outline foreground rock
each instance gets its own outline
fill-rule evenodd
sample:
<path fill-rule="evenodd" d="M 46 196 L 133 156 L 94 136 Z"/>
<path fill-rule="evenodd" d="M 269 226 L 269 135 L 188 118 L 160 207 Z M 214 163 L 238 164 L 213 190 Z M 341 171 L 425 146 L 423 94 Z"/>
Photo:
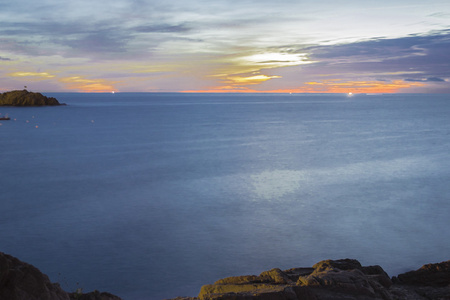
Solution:
<path fill-rule="evenodd" d="M 66 293 L 57 283 L 51 283 L 47 275 L 41 273 L 38 269 L 31 265 L 23 262 L 16 258 L 0 252 L 0 299 L 9 300 L 72 300 L 76 299 L 85 300 L 122 300 L 118 297 L 107 293 L 102 293 L 95 291 L 87 294 L 77 293 Z"/>
<path fill-rule="evenodd" d="M 26 90 L 19 91 L 13 91 L 7 92 L 0 94 L 0 106 L 42 106 L 51 105 L 49 106 L 61 105 L 58 100 L 52 97 L 47 97 L 39 93 L 30 92 Z"/>
<path fill-rule="evenodd" d="M 181 299 L 194 299 L 205 300 L 209 299 L 226 300 L 248 300 L 252 299 L 265 300 L 363 300 L 381 299 L 386 300 L 437 300 L 450 299 L 450 261 L 427 265 L 418 270 L 399 275 L 391 279 L 380 266 L 372 266 L 364 267 L 356 260 L 345 259 L 341 260 L 327 260 L 319 262 L 311 268 L 297 268 L 286 270 L 274 269 L 262 273 L 258 276 L 253 275 L 232 277 L 219 280 L 213 284 L 203 286 L 197 298 L 177 298 Z"/>
<path fill-rule="evenodd" d="M 321 261 L 310 268 L 295 268 L 283 271 L 277 268 L 264 272 L 257 276 L 253 275 L 230 277 L 218 280 L 213 284 L 203 286 L 198 296 L 194 298 L 178 298 L 176 299 L 194 300 L 379 300 L 450 300 L 450 261 L 426 265 L 417 270 L 401 274 L 391 279 L 380 266 L 362 266 L 357 260 L 349 259 Z M 97 291 L 85 294 L 79 293 L 67 293 L 57 284 L 51 283 L 48 277 L 33 266 L 4 253 L 0 252 L 0 300 L 121 300 L 120 298 L 108 293 L 101 293 Z"/>

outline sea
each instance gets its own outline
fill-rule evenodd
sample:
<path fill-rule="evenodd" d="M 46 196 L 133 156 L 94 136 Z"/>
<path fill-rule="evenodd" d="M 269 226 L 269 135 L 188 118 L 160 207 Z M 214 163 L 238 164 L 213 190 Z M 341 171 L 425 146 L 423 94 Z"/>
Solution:
<path fill-rule="evenodd" d="M 132 93 L 45 93 L 68 105 L 53 107 L 0 107 L 1 116 L 8 115 L 12 120 L 0 122 L 0 250 L 35 266 L 68 291 L 107 291 L 128 300 L 161 299 L 179 296 L 197 296 L 201 286 L 229 276 L 255 274 L 274 268 L 308 267 L 324 259 L 355 258 L 365 265 L 381 265 L 390 276 L 416 269 L 427 263 L 450 260 L 450 95 L 435 94 L 234 94 Z"/>

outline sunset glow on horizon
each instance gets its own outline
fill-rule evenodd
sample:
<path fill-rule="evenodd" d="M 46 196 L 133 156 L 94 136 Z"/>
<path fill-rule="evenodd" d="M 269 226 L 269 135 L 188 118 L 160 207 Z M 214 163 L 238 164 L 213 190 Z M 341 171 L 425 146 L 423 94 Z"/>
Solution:
<path fill-rule="evenodd" d="M 74 3 L 63 3 L 45 0 L 39 3 L 27 0 L 19 0 L 5 5 L 0 12 L 0 92 L 17 89 L 27 85 L 30 90 L 45 92 L 140 92 L 327 93 L 377 93 L 450 93 L 450 2 L 441 0 L 433 0 L 427 3 L 416 1 L 383 1 L 371 4 L 350 0 L 340 4 L 332 1 L 311 2 L 282 1 L 275 6 L 270 2 L 247 0 L 237 4 L 229 1 L 214 3 L 205 0 L 173 1 L 168 2 L 115 0 L 111 2 L 82 0 Z"/>

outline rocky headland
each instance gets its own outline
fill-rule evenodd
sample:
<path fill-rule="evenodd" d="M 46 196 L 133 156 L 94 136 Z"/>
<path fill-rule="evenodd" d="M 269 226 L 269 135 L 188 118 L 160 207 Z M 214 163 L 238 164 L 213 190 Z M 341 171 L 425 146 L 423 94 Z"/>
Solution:
<path fill-rule="evenodd" d="M 274 269 L 264 272 L 257 276 L 253 275 L 230 277 L 218 280 L 213 284 L 203 286 L 197 297 L 175 298 L 179 300 L 296 300 L 373 300 L 377 299 L 390 300 L 439 300 L 450 299 L 450 261 L 425 265 L 416 271 L 412 271 L 390 278 L 380 266 L 363 266 L 355 259 L 343 259 L 341 260 L 324 260 L 309 268 L 295 268 L 286 270 Z"/>
<path fill-rule="evenodd" d="M 56 99 L 52 97 L 47 97 L 39 93 L 30 92 L 26 90 L 18 90 L 14 91 L 6 92 L 0 94 L 0 106 L 50 106 L 63 105 Z"/>
<path fill-rule="evenodd" d="M 218 280 L 214 284 L 204 285 L 197 297 L 177 297 L 178 300 L 320 300 L 437 300 L 450 299 L 450 261 L 424 265 L 420 269 L 401 274 L 395 277 L 390 278 L 381 266 L 363 266 L 355 259 L 342 259 L 340 260 L 324 260 L 310 267 L 281 270 L 277 268 L 263 272 L 259 275 L 251 275 L 231 277 Z M 47 275 L 43 274 L 35 267 L 9 255 L 0 252 L 0 299 L 17 300 L 122 300 L 111 294 L 96 291 L 84 294 L 80 292 L 69 293 L 65 291 L 56 283 L 51 283 Z"/>

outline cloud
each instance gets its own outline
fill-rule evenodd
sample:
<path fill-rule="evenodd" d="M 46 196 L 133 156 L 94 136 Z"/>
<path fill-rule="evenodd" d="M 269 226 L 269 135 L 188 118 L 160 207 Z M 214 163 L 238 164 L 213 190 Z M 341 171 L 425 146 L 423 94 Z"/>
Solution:
<path fill-rule="evenodd" d="M 414 82 L 445 82 L 447 81 L 441 78 L 435 77 L 429 77 L 431 78 L 421 79 L 409 79 L 411 78 L 405 79 L 405 81 Z"/>
<path fill-rule="evenodd" d="M 122 18 L 98 19 L 85 20 L 81 18 L 63 20 L 54 18 L 19 20 L 0 21 L 0 50 L 21 55 L 34 56 L 46 56 L 59 55 L 63 57 L 81 57 L 89 59 L 128 59 L 132 58 L 139 59 L 148 54 L 160 44 L 170 40 L 175 40 L 190 30 L 188 25 L 167 23 L 163 21 L 143 19 L 133 20 L 133 22 L 128 22 Z"/>
<path fill-rule="evenodd" d="M 429 15 L 430 17 L 441 18 L 446 19 L 450 18 L 450 13 L 440 12 L 435 12 L 437 13 L 433 13 Z"/>
<path fill-rule="evenodd" d="M 27 41 L 23 41 L 13 38 L 1 38 L 0 34 L 0 51 L 16 55 L 36 56 L 45 55 L 46 51 L 41 47 L 33 47 L 33 43 Z"/>
<path fill-rule="evenodd" d="M 73 90 L 77 90 L 83 92 L 110 92 L 118 89 L 113 86 L 118 82 L 101 79 L 88 79 L 81 76 L 74 76 L 70 77 L 59 78 L 59 82 L 66 84 L 69 89 Z"/>
<path fill-rule="evenodd" d="M 265 51 L 263 52 L 254 54 L 247 56 L 239 57 L 238 59 L 240 64 L 247 65 L 256 65 L 263 69 L 279 67 L 292 66 L 313 63 L 313 62 L 309 60 L 306 53 L 297 53 L 275 52 Z"/>
<path fill-rule="evenodd" d="M 390 39 L 382 38 L 336 45 L 291 45 L 280 46 L 281 49 L 291 48 L 293 53 L 307 53 L 308 58 L 316 63 L 298 66 L 274 69 L 271 72 L 284 78 L 280 83 L 284 89 L 296 87 L 305 82 L 321 82 L 329 85 L 329 80 L 353 82 L 402 82 L 406 84 L 396 86 L 407 91 L 407 83 L 417 82 L 423 84 L 422 86 L 411 86 L 417 93 L 419 88 L 429 86 L 433 83 L 440 83 L 445 84 L 450 75 L 450 30 L 443 30 L 421 35 L 412 35 L 401 38 Z M 264 83 L 268 89 L 274 89 L 272 82 Z M 446 87 L 450 92 L 450 86 Z"/>
<path fill-rule="evenodd" d="M 7 75 L 14 77 L 32 77 L 36 79 L 48 79 L 53 78 L 56 76 L 45 72 L 14 72 Z"/>
<path fill-rule="evenodd" d="M 443 30 L 445 31 L 432 32 L 427 35 L 417 36 L 419 35 L 411 35 L 404 37 L 391 39 L 385 38 L 375 38 L 365 41 L 336 45 L 318 46 L 312 46 L 308 48 L 299 50 L 302 52 L 311 51 L 311 59 L 316 59 L 322 61 L 332 61 L 333 63 L 372 62 L 388 62 L 404 60 L 410 61 L 415 60 L 420 61 L 420 59 L 426 56 L 428 62 L 435 62 L 437 61 L 447 63 L 450 56 L 449 51 L 441 51 L 448 48 L 450 44 L 450 30 Z"/>
<path fill-rule="evenodd" d="M 147 33 L 185 33 L 190 31 L 192 29 L 185 25 L 158 24 L 153 24 L 151 25 L 144 25 L 135 27 L 131 29 L 133 31 Z"/>
<path fill-rule="evenodd" d="M 85 34 L 78 38 L 70 39 L 61 39 L 56 42 L 60 44 L 71 48 L 70 54 L 74 55 L 86 56 L 103 56 L 110 57 L 112 53 L 122 53 L 126 52 L 126 44 L 129 39 L 128 37 L 125 37 L 111 30 L 106 30 L 98 32 Z"/>
<path fill-rule="evenodd" d="M 142 90 L 161 88 L 165 90 L 206 89 L 212 86 L 226 90 L 255 90 L 282 90 L 291 88 L 311 88 L 304 82 L 320 82 L 331 85 L 330 79 L 345 82 L 380 82 L 391 83 L 398 80 L 407 83 L 433 84 L 450 78 L 449 30 L 444 31 L 449 6 L 441 4 L 438 14 L 432 3 L 408 5 L 401 3 L 370 3 L 354 2 L 350 5 L 343 5 L 330 0 L 318 1 L 307 0 L 300 2 L 293 0 L 282 1 L 275 6 L 268 0 L 215 1 L 205 0 L 174 0 L 170 1 L 134 0 L 94 1 L 90 0 L 68 1 L 44 0 L 38 1 L 19 0 L 3 4 L 0 14 L 0 61 L 7 61 L 14 57 L 14 66 L 0 71 L 5 74 L 21 70 L 49 70 L 59 76 L 53 78 L 54 83 L 76 89 L 106 90 L 116 85 Z M 27 78 L 53 79 L 49 77 L 35 75 Z M 91 82 L 75 80 L 78 75 L 84 80 L 95 80 Z M 407 35 L 414 32 L 421 32 L 426 34 Z M 429 28 L 441 31 L 430 32 Z"/>
<path fill-rule="evenodd" d="M 253 89 L 243 86 L 224 86 L 211 88 L 207 90 L 187 90 L 182 92 L 198 92 L 221 93 L 225 93 L 229 92 L 234 93 L 258 93 L 262 92 L 269 93 L 336 93 L 346 94 L 350 92 L 355 93 L 395 93 L 401 91 L 402 89 L 407 90 L 413 88 L 420 88 L 426 85 L 422 83 L 411 83 L 400 80 L 396 80 L 391 82 L 381 81 L 363 81 L 326 80 L 322 81 L 305 82 L 302 86 L 293 88 L 279 89 L 273 89 L 259 90 Z"/>
<path fill-rule="evenodd" d="M 332 36 L 337 35 L 332 22 L 324 22 L 323 18 L 344 8 L 329 1 L 319 4 L 307 5 L 291 1 L 284 1 L 274 6 L 267 1 L 241 1 L 237 3 L 229 0 L 217 2 L 203 0 L 191 1 L 181 1 L 177 0 L 166 2 L 135 0 L 131 1 L 119 0 L 113 2 L 81 0 L 77 2 L 44 0 L 38 3 L 18 1 L 5 7 L 0 19 L 0 36 L 12 38 L 21 45 L 22 53 L 29 55 L 60 55 L 64 57 L 82 57 L 99 59 L 138 58 L 150 55 L 158 49 L 182 51 L 210 51 L 225 52 L 234 47 L 245 47 L 263 49 L 279 44 L 307 40 L 316 42 L 325 39 L 324 33 L 331 28 Z M 167 42 L 178 41 L 184 37 L 182 48 L 168 49 Z M 267 66 L 282 62 L 288 65 L 286 60 L 265 60 Z M 342 25 L 346 28 L 357 28 L 348 23 L 355 18 L 347 18 Z M 356 5 L 352 10 L 363 9 Z M 188 42 L 199 45 L 193 48 Z M 310 28 L 307 32 L 298 28 Z M 317 57 L 323 58 L 316 52 Z M 297 61 L 290 61 L 291 65 Z"/>
<path fill-rule="evenodd" d="M 246 76 L 227 76 L 226 78 L 226 82 L 227 80 L 229 84 L 236 85 L 249 85 L 258 84 L 274 78 L 282 78 L 279 76 L 269 76 L 261 74 L 260 75 Z"/>
<path fill-rule="evenodd" d="M 350 92 L 357 93 L 390 93 L 397 92 L 401 89 L 407 89 L 413 87 L 420 87 L 425 85 L 421 83 L 408 83 L 404 81 L 400 80 L 396 80 L 391 82 L 377 81 L 350 81 L 328 80 L 319 82 L 307 82 L 306 85 L 313 86 L 313 90 L 318 91 L 336 93 L 346 93 Z"/>
<path fill-rule="evenodd" d="M 429 82 L 443 82 L 447 81 L 441 78 L 434 77 L 430 77 L 429 79 L 428 77 L 426 81 Z"/>

